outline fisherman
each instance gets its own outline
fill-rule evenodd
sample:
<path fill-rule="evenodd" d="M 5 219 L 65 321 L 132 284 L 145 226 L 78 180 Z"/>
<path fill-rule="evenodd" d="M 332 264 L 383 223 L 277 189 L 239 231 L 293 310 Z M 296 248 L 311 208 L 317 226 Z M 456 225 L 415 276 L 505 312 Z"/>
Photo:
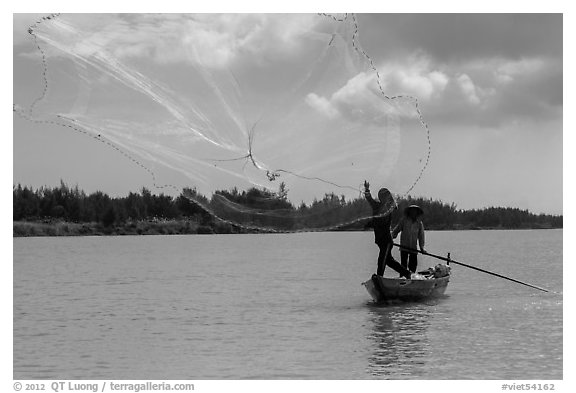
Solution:
<path fill-rule="evenodd" d="M 408 268 L 412 273 L 416 272 L 418 262 L 417 257 L 417 243 L 419 243 L 420 250 L 422 253 L 426 253 L 424 249 L 425 239 L 424 226 L 421 217 L 424 214 L 423 209 L 416 205 L 410 205 L 404 209 L 404 215 L 396 226 L 392 232 L 392 237 L 396 238 L 401 231 L 400 246 L 401 265 L 405 268 Z"/>
<path fill-rule="evenodd" d="M 366 199 L 372 207 L 373 213 L 372 225 L 374 230 L 375 242 L 379 248 L 377 275 L 383 276 L 386 264 L 406 278 L 410 279 L 411 275 L 410 271 L 395 260 L 392 256 L 391 252 L 393 243 L 390 231 L 391 221 L 391 214 L 397 207 L 395 200 L 389 190 L 385 188 L 380 189 L 378 193 L 378 201 L 374 200 L 370 193 L 369 184 L 366 180 L 364 183 L 364 194 Z"/>

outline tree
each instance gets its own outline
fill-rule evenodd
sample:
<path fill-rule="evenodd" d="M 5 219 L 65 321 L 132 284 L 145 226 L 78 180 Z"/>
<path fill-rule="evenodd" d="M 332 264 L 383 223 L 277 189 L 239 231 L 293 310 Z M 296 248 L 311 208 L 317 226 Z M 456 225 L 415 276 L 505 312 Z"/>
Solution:
<path fill-rule="evenodd" d="M 102 223 L 105 227 L 109 227 L 113 225 L 116 220 L 116 214 L 114 210 L 113 206 L 110 205 L 106 210 L 103 215 L 102 218 Z"/>
<path fill-rule="evenodd" d="M 286 185 L 285 182 L 282 181 L 279 185 L 278 198 L 283 201 L 287 201 L 288 199 L 288 190 Z"/>

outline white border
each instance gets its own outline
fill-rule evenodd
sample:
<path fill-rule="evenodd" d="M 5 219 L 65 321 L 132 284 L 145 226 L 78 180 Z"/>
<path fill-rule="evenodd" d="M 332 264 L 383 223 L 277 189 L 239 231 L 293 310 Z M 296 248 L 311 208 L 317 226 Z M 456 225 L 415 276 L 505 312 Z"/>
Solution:
<path fill-rule="evenodd" d="M 574 42 L 567 37 L 575 37 L 573 13 L 569 1 L 521 2 L 486 0 L 472 4 L 468 2 L 415 0 L 404 2 L 397 1 L 393 2 L 358 0 L 353 1 L 331 0 L 314 1 L 294 0 L 284 2 L 256 1 L 189 1 L 125 2 L 101 0 L 95 2 L 30 0 L 18 2 L 3 2 L 2 22 L 4 54 L 12 53 L 12 13 L 29 12 L 185 12 L 405 12 L 435 13 L 440 12 L 503 12 L 507 13 L 530 12 L 564 13 L 564 71 L 564 107 L 571 109 L 574 80 L 571 71 L 575 69 L 573 58 Z M 564 381 L 336 381 L 195 381 L 197 391 L 233 391 L 268 392 L 272 389 L 277 392 L 310 391 L 351 391 L 357 389 L 397 389 L 403 392 L 415 391 L 470 392 L 500 392 L 502 383 L 556 383 L 556 391 L 573 391 L 575 386 L 573 353 L 574 343 L 574 323 L 570 312 L 564 314 L 564 332 L 569 332 L 564 337 Z M 7 136 L 2 142 L 2 181 L 5 191 L 0 194 L 2 201 L 2 248 L 3 252 L 2 265 L 2 325 L 1 391 L 13 391 L 12 370 L 12 230 L 10 226 L 11 199 L 8 188 L 11 183 L 13 165 L 12 148 L 12 114 L 8 111 L 13 97 L 4 89 L 2 104 L 3 128 Z M 574 259 L 566 242 L 573 238 L 573 206 L 570 202 L 575 201 L 574 184 L 574 122 L 570 116 L 564 117 L 564 178 L 563 188 L 565 205 L 563 210 L 564 218 L 564 234 L 565 278 L 575 277 Z M 4 82 L 2 86 L 12 86 L 12 61 L 2 61 Z M 564 301 L 570 311 L 573 301 L 573 291 L 564 279 Z M 99 383 L 103 381 L 81 381 Z"/>

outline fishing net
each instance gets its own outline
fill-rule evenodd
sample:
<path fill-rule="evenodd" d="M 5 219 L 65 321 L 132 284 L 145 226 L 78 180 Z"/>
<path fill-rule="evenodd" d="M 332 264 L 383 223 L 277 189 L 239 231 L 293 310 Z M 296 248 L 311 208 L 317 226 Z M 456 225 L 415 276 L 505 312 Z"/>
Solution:
<path fill-rule="evenodd" d="M 386 90 L 394 87 L 386 66 L 395 59 L 371 57 L 359 42 L 359 18 L 353 14 L 228 15 L 220 14 L 184 15 L 123 14 L 119 15 L 46 15 L 28 29 L 37 47 L 37 56 L 43 67 L 43 84 L 39 96 L 31 103 L 14 105 L 17 114 L 33 122 L 60 125 L 110 147 L 125 158 L 126 165 L 136 165 L 149 174 L 151 186 L 170 195 L 182 194 L 218 219 L 238 226 L 276 231 L 307 231 L 333 229 L 360 222 L 373 214 L 363 199 L 363 182 L 366 178 L 373 186 L 374 197 L 381 186 L 399 194 L 410 192 L 417 184 L 430 158 L 429 128 L 422 118 L 416 97 Z M 389 214 L 390 205 L 380 213 Z"/>

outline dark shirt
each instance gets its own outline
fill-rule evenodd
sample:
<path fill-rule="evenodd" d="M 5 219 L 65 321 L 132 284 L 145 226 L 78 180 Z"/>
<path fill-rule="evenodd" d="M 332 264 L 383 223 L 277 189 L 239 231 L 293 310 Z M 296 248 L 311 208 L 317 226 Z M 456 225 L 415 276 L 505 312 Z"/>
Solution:
<path fill-rule="evenodd" d="M 368 192 L 365 196 L 372 208 L 374 217 L 372 221 L 372 225 L 374 229 L 375 243 L 379 245 L 386 245 L 392 242 L 392 237 L 390 232 L 392 213 L 385 214 L 390 207 L 379 201 L 374 200 Z"/>

